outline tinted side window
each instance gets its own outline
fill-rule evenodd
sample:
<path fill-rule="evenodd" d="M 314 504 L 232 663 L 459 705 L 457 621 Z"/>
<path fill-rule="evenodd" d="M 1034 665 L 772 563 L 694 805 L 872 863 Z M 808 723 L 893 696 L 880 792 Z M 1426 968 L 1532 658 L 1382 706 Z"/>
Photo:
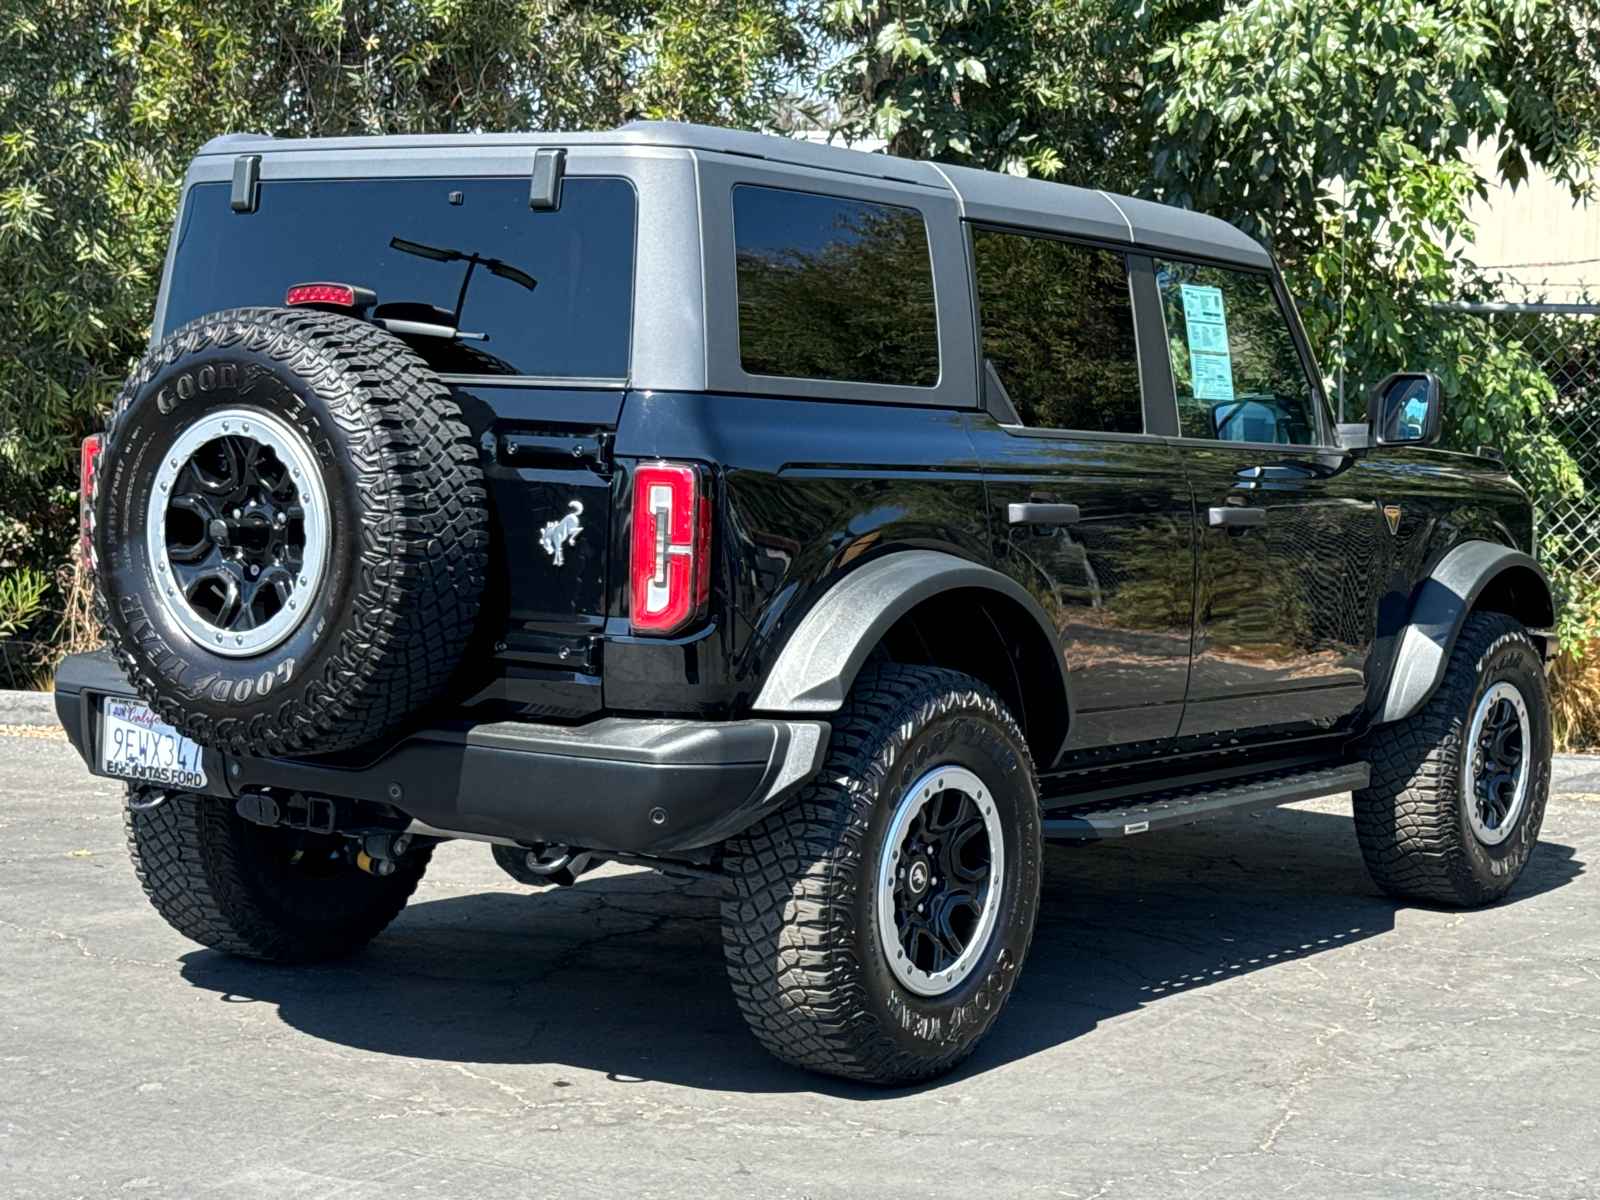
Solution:
<path fill-rule="evenodd" d="M 1183 436 L 1228 441 L 1309 445 L 1319 441 L 1313 394 L 1287 320 L 1267 275 L 1157 259 L 1156 272 L 1162 298 Z"/>
<path fill-rule="evenodd" d="M 984 356 L 990 360 L 1020 418 L 1028 426 L 1117 433 L 1139 433 L 1143 426 L 1133 319 L 1125 254 L 1045 239 L 979 229 L 973 233 Z"/>
<path fill-rule="evenodd" d="M 741 365 L 749 374 L 928 387 L 937 385 L 939 373 L 935 304 L 929 243 L 922 215 L 914 209 L 749 185 L 733 189 Z"/>
<path fill-rule="evenodd" d="M 501 260 L 535 278 L 533 291 L 480 265 L 474 272 L 461 309 L 460 326 L 487 339 L 415 338 L 412 344 L 435 369 L 449 373 L 621 379 L 628 375 L 635 231 L 635 193 L 624 179 L 567 177 L 558 210 L 530 211 L 525 178 L 281 180 L 261 184 L 259 211 L 249 215 L 230 211 L 230 183 L 198 184 L 189 191 L 169 291 L 164 333 L 196 317 L 233 307 L 282 305 L 289 286 L 330 280 L 373 289 L 378 297 L 377 317 L 392 303 L 414 310 L 411 319 L 450 324 L 468 266 L 462 261 L 443 262 L 394 248 L 391 238 Z M 414 315 L 427 308 L 442 309 L 442 315 Z"/>

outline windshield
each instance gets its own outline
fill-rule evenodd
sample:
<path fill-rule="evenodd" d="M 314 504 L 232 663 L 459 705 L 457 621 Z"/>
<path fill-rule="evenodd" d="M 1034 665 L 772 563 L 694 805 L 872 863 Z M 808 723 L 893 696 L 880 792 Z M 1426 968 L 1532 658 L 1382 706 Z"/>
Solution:
<path fill-rule="evenodd" d="M 634 249 L 635 201 L 632 185 L 622 178 L 567 178 L 558 210 L 530 210 L 527 178 L 268 181 L 262 184 L 258 212 L 233 213 L 228 183 L 200 184 L 191 188 L 182 219 L 162 335 L 199 316 L 231 307 L 282 306 L 288 287 L 309 282 L 341 282 L 375 291 L 379 307 L 404 304 L 411 313 L 442 310 L 445 324 L 459 306 L 459 328 L 473 332 L 471 343 L 409 338 L 437 369 L 451 373 L 613 379 L 627 377 Z M 482 268 L 463 295 L 465 261 L 446 263 L 391 244 L 449 249 L 514 266 L 538 286 Z"/>

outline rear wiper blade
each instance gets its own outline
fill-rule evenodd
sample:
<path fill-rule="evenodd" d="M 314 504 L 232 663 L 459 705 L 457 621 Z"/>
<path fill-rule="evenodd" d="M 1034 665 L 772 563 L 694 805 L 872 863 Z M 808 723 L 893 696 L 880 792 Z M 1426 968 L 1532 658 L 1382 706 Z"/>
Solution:
<path fill-rule="evenodd" d="M 537 287 L 537 280 L 526 272 L 499 259 L 452 249 L 440 248 L 398 237 L 392 237 L 390 247 L 406 253 L 440 262 L 466 261 L 469 265 L 462 289 L 463 298 L 474 268 L 482 264 L 493 274 L 518 284 L 531 291 Z"/>

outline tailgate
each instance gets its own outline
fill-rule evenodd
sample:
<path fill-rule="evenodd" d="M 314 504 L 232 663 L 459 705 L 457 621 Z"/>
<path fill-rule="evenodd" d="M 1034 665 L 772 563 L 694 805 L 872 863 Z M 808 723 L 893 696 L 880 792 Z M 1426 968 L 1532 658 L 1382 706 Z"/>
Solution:
<path fill-rule="evenodd" d="M 612 505 L 611 443 L 623 400 L 622 391 L 456 386 L 482 446 L 491 520 L 490 565 L 481 623 L 487 629 L 501 631 L 492 648 L 493 670 L 466 702 L 500 701 L 510 710 L 527 716 L 578 717 L 601 709 L 601 644 L 607 609 Z"/>

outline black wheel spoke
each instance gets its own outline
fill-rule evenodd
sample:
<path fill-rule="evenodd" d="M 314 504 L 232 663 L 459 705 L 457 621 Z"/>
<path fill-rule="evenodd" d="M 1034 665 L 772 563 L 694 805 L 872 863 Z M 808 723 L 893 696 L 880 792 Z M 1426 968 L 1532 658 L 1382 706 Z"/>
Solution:
<path fill-rule="evenodd" d="M 966 941 L 976 927 L 981 911 L 981 903 L 976 895 L 965 892 L 957 892 L 944 897 L 938 908 L 935 924 L 940 941 L 950 950 L 952 958 L 958 958 L 965 948 Z"/>
<path fill-rule="evenodd" d="M 971 819 L 953 832 L 946 840 L 941 856 L 941 868 L 952 880 L 970 884 L 975 883 L 987 877 L 989 870 L 986 829 L 982 818 L 974 814 Z"/>
<path fill-rule="evenodd" d="M 210 534 L 211 522 L 217 519 L 217 512 L 206 495 L 192 492 L 173 496 L 168 505 L 166 543 L 169 556 L 174 562 L 198 562 L 215 549 Z"/>
<path fill-rule="evenodd" d="M 223 557 L 221 551 L 214 547 L 197 562 L 172 561 L 171 568 L 179 588 L 192 607 L 203 613 L 221 629 L 228 629 L 237 613 L 240 597 L 240 583 L 236 565 Z"/>

